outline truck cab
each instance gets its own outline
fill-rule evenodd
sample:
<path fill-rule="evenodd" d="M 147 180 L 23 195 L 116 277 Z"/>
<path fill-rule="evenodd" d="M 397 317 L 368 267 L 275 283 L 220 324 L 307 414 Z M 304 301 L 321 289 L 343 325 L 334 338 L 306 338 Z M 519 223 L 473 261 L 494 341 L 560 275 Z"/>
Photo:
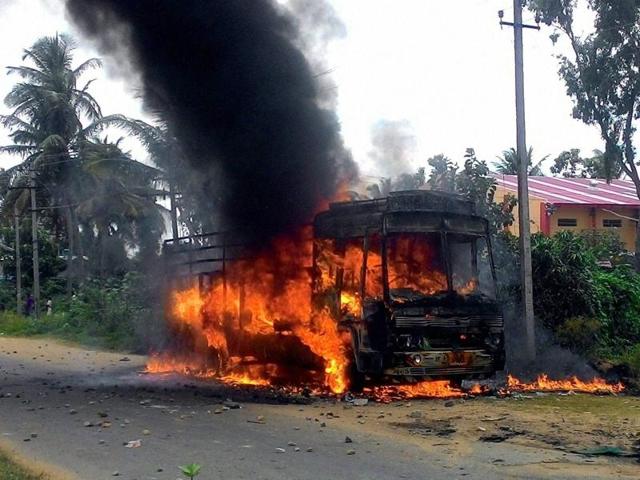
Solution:
<path fill-rule="evenodd" d="M 500 307 L 496 299 L 496 280 L 487 220 L 475 214 L 474 203 L 458 195 L 431 191 L 403 191 L 381 199 L 333 203 L 328 210 L 317 215 L 314 220 L 313 293 L 315 306 L 329 310 L 344 331 L 350 335 L 352 355 L 352 385 L 362 384 L 366 376 L 373 378 L 392 377 L 401 381 L 424 379 L 479 379 L 488 377 L 504 367 L 504 325 Z"/>

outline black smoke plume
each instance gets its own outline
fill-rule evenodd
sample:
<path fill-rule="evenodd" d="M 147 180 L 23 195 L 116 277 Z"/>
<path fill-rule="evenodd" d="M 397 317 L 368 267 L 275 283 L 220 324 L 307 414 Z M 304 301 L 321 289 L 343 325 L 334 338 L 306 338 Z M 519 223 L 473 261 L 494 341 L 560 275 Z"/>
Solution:
<path fill-rule="evenodd" d="M 321 106 L 322 93 L 318 87 L 317 76 L 301 49 L 304 38 L 297 29 L 300 24 L 285 8 L 269 0 L 68 0 L 66 6 L 71 19 L 88 36 L 96 41 L 101 52 L 131 65 L 141 80 L 144 106 L 164 123 L 178 142 L 197 178 L 199 187 L 208 199 L 212 217 L 221 212 L 223 228 L 239 229 L 255 240 L 269 238 L 310 220 L 320 201 L 332 197 L 343 177 L 355 174 L 353 164 L 343 147 L 335 114 Z"/>

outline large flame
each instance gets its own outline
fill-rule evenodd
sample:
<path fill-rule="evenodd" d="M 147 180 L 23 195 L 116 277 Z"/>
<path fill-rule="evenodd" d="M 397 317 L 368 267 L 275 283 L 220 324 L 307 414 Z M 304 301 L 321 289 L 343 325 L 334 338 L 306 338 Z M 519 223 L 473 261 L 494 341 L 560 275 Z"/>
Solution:
<path fill-rule="evenodd" d="M 277 239 L 270 249 L 250 260 L 237 260 L 228 263 L 224 275 L 219 275 L 204 291 L 197 286 L 172 293 L 172 320 L 176 329 L 188 334 L 195 344 L 188 347 L 187 360 L 163 356 L 154 357 L 149 363 L 148 372 L 176 371 L 204 376 L 216 376 L 232 383 L 262 385 L 282 375 L 278 368 L 265 368 L 271 354 L 294 365 L 299 359 L 313 370 L 314 359 L 318 358 L 322 361 L 316 379 L 336 394 L 347 390 L 347 353 L 348 343 L 338 328 L 338 324 L 327 308 L 313 308 L 310 269 L 312 244 L 301 235 Z M 299 342 L 295 351 L 286 351 L 290 346 L 296 347 L 293 337 Z M 300 359 L 295 355 L 301 355 L 306 358 Z"/>

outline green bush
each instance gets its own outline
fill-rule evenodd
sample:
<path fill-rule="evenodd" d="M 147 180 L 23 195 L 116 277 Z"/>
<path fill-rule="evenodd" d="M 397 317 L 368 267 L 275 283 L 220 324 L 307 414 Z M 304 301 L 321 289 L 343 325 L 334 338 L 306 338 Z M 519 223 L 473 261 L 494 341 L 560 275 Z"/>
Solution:
<path fill-rule="evenodd" d="M 598 260 L 610 260 L 613 264 L 625 263 L 621 260 L 626 259 L 628 253 L 625 249 L 619 234 L 617 231 L 606 231 L 591 229 L 580 232 L 578 235 L 584 242 Z"/>
<path fill-rule="evenodd" d="M 53 315 L 46 315 L 44 309 L 39 319 L 24 316 L 8 311 L 0 313 L 0 333 L 7 335 L 19 335 L 23 336 L 45 334 L 85 344 L 123 350 L 146 351 L 150 341 L 154 340 L 154 334 L 162 325 L 162 318 L 159 282 L 136 273 L 129 273 L 121 279 L 93 279 L 84 283 L 70 299 L 65 296 L 53 298 Z"/>
<path fill-rule="evenodd" d="M 32 335 L 37 333 L 37 329 L 35 323 L 32 318 L 23 316 L 11 311 L 0 312 L 0 333 L 7 335 Z"/>
<path fill-rule="evenodd" d="M 598 268 L 595 257 L 582 239 L 570 232 L 560 232 L 550 238 L 540 234 L 532 235 L 532 267 L 535 313 L 547 325 L 554 329 L 563 324 L 568 318 L 584 316 L 589 317 L 597 317 L 599 313 L 599 303 L 594 278 L 595 272 Z"/>
<path fill-rule="evenodd" d="M 598 266 L 597 260 L 603 255 L 616 254 L 618 247 L 614 238 L 605 238 L 605 245 L 599 245 L 593 238 L 566 232 L 560 232 L 552 237 L 532 235 L 532 252 L 534 304 L 536 314 L 554 333 L 561 344 L 588 356 L 615 360 L 627 355 L 631 355 L 629 362 L 634 359 L 633 354 L 626 353 L 635 345 L 640 343 L 640 275 L 627 265 L 621 264 L 606 270 Z"/>
<path fill-rule="evenodd" d="M 640 342 L 640 275 L 628 267 L 622 266 L 611 270 L 598 270 L 594 272 L 594 283 L 596 287 L 596 295 L 595 302 L 599 317 L 602 323 L 602 341 L 613 346 L 627 347 Z"/>
<path fill-rule="evenodd" d="M 602 323 L 599 319 L 590 317 L 583 317 L 572 317 L 568 319 L 563 323 L 557 327 L 556 334 L 560 344 L 575 350 L 584 351 L 588 351 L 595 347 L 598 340 L 598 335 L 602 327 Z"/>
<path fill-rule="evenodd" d="M 640 343 L 629 349 L 621 358 L 622 362 L 629 367 L 630 371 L 635 377 L 640 378 Z"/>

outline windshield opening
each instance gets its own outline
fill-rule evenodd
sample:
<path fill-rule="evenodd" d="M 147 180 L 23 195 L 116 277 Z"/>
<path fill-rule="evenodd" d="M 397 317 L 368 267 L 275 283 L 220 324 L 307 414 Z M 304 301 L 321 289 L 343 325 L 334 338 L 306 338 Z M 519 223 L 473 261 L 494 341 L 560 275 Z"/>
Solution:
<path fill-rule="evenodd" d="M 388 273 L 389 292 L 393 300 L 404 301 L 409 301 L 447 291 L 447 277 L 445 271 L 442 252 L 442 245 L 440 233 L 403 233 L 389 236 L 387 240 L 386 256 Z"/>
<path fill-rule="evenodd" d="M 484 295 L 495 299 L 495 286 L 491 268 L 489 251 L 486 238 L 474 236 L 455 234 L 448 234 L 448 245 L 451 262 L 452 288 L 457 293 L 464 296 L 473 295 Z"/>

